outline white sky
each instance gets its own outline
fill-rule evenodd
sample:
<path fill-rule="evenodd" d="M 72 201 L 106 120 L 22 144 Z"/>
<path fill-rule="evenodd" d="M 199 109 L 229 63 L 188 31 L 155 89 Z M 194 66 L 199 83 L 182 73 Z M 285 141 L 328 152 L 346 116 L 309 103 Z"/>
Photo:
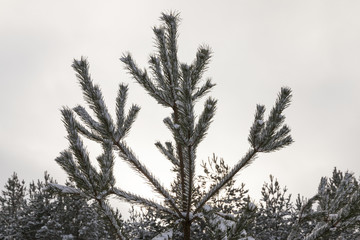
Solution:
<path fill-rule="evenodd" d="M 0 189 L 14 171 L 27 182 L 41 178 L 45 169 L 62 184 L 67 177 L 54 160 L 67 145 L 65 129 L 61 121 L 60 108 L 65 105 L 72 107 L 84 103 L 75 75 L 70 66 L 73 58 L 88 56 L 94 81 L 101 86 L 108 106 L 113 113 L 118 84 L 124 82 L 129 84 L 129 103 L 138 103 L 142 108 L 128 139 L 129 144 L 140 158 L 167 187 L 172 177 L 169 163 L 162 157 L 153 144 L 156 140 L 170 140 L 170 135 L 161 120 L 170 113 L 157 104 L 128 75 L 119 59 L 124 52 L 131 52 L 139 65 L 145 68 L 149 54 L 155 50 L 151 27 L 159 24 L 160 12 L 168 10 L 177 10 L 181 12 L 179 55 L 181 61 L 190 63 L 194 59 L 197 47 L 201 44 L 208 44 L 214 50 L 213 58 L 205 77 L 211 77 L 217 85 L 211 95 L 218 99 L 218 111 L 207 137 L 199 147 L 198 164 L 215 153 L 232 167 L 248 149 L 247 137 L 257 103 L 265 104 L 268 110 L 272 107 L 278 92 L 283 85 L 293 88 L 293 103 L 285 113 L 287 117 L 286 122 L 291 128 L 295 143 L 286 149 L 270 154 L 261 154 L 255 162 L 237 175 L 238 182 L 245 182 L 253 198 L 259 198 L 262 184 L 273 174 L 295 195 L 299 193 L 308 197 L 315 193 L 321 176 L 329 176 L 335 166 L 344 171 L 349 169 L 359 175 L 360 97 L 360 1 L 145 1 L 30 1 L 0 0 L 0 162 Z M 149 196 L 154 196 L 138 175 L 118 159 L 115 168 L 119 187 Z M 97 146 L 91 144 L 88 148 L 94 158 L 99 151 Z"/>

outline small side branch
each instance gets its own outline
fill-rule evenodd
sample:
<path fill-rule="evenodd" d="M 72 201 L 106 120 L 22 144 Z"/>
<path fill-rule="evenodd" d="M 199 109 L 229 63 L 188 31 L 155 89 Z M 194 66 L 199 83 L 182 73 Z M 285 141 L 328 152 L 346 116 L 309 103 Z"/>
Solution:
<path fill-rule="evenodd" d="M 170 195 L 169 193 L 158 181 L 147 169 L 144 165 L 140 163 L 140 161 L 136 158 L 132 152 L 125 144 L 120 142 L 113 143 L 118 147 L 119 151 L 119 155 L 125 160 L 130 163 L 133 168 L 137 171 L 153 186 L 156 191 L 162 195 L 165 199 L 169 201 L 169 203 L 173 209 L 178 215 L 178 216 L 182 216 L 179 209 L 177 207 L 174 200 Z"/>
<path fill-rule="evenodd" d="M 238 164 L 236 164 L 233 168 L 228 174 L 224 176 L 222 180 L 209 191 L 200 201 L 197 205 L 195 210 L 194 213 L 197 213 L 204 205 L 207 201 L 217 193 L 219 192 L 221 188 L 227 184 L 240 170 L 250 164 L 255 157 L 257 152 L 253 149 L 252 149 L 248 151 L 248 152 L 241 160 Z"/>
<path fill-rule="evenodd" d="M 110 194 L 114 194 L 119 198 L 127 200 L 127 201 L 143 205 L 147 207 L 150 207 L 169 214 L 176 217 L 179 217 L 179 215 L 175 212 L 170 209 L 163 206 L 155 202 L 141 197 L 135 194 L 124 191 L 118 188 L 114 187 L 110 192 Z"/>

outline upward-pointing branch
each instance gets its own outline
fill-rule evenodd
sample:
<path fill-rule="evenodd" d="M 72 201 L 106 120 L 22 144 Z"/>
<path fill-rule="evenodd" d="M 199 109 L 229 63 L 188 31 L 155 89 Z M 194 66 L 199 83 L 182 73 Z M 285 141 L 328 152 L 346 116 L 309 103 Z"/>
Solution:
<path fill-rule="evenodd" d="M 131 150 L 127 147 L 125 143 L 121 142 L 115 142 L 117 143 L 113 143 L 118 147 L 120 157 L 130 163 L 130 167 L 131 166 L 137 171 L 153 186 L 155 190 L 161 194 L 169 203 L 173 209 L 178 215 L 179 217 L 183 217 L 180 211 L 177 207 L 174 200 L 169 193 L 147 169 L 134 155 Z"/>

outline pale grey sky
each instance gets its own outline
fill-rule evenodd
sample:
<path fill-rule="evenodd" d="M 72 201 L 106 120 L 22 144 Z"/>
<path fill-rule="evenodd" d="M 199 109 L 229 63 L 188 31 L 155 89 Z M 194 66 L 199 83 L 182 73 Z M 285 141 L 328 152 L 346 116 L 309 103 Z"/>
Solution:
<path fill-rule="evenodd" d="M 308 197 L 315 193 L 321 176 L 329 176 L 335 166 L 342 170 L 350 170 L 360 175 L 359 143 L 360 129 L 360 1 L 277 1 L 132 1 L 28 1 L 0 0 L 0 162 L 0 183 L 1 189 L 13 171 L 28 182 L 42 177 L 45 169 L 62 184 L 67 177 L 54 160 L 58 153 L 67 147 L 66 133 L 62 123 L 59 109 L 64 105 L 71 107 L 83 103 L 81 92 L 71 66 L 72 59 L 87 56 L 90 63 L 93 79 L 102 87 L 108 107 L 114 112 L 114 103 L 119 82 L 129 83 L 129 103 L 139 104 L 142 108 L 128 139 L 130 145 L 139 157 L 167 187 L 172 177 L 170 166 L 153 145 L 156 140 L 170 140 L 170 135 L 161 120 L 169 115 L 135 83 L 125 71 L 119 59 L 124 52 L 130 51 L 140 66 L 146 67 L 149 54 L 155 50 L 151 27 L 158 24 L 161 11 L 174 10 L 181 12 L 179 44 L 179 54 L 181 62 L 190 62 L 194 59 L 197 47 L 201 44 L 208 44 L 214 50 L 213 58 L 205 77 L 211 77 L 217 85 L 211 94 L 219 101 L 217 114 L 207 137 L 199 148 L 198 163 L 215 153 L 232 167 L 248 149 L 247 137 L 257 102 L 271 108 L 281 87 L 288 86 L 293 89 L 293 103 L 285 112 L 295 143 L 283 150 L 269 154 L 263 154 L 250 166 L 237 175 L 238 181 L 246 183 L 252 197 L 259 198 L 262 184 L 273 174 L 295 195 L 300 193 Z M 118 159 L 115 168 L 119 186 L 147 196 L 153 196 L 139 176 Z M 98 146 L 91 144 L 88 148 L 94 158 L 98 152 Z"/>

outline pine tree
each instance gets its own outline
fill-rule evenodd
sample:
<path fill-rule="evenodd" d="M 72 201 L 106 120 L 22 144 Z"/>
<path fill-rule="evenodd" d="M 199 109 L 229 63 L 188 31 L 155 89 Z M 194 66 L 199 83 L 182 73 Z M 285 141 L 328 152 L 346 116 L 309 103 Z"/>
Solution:
<path fill-rule="evenodd" d="M 260 205 L 258 211 L 258 213 L 255 219 L 255 223 L 253 231 L 251 233 L 256 239 L 271 240 L 278 240 L 285 239 L 288 235 L 295 220 L 293 212 L 294 212 L 294 207 L 291 201 L 291 195 L 286 195 L 287 191 L 286 187 L 282 189 L 277 179 L 270 175 L 270 183 L 266 183 L 263 185 L 261 193 L 262 197 L 260 201 Z"/>
<path fill-rule="evenodd" d="M 15 172 L 5 186 L 6 191 L 3 191 L 3 195 L 0 199 L 2 200 L 2 207 L 0 213 L 0 239 L 61 239 L 65 238 L 70 239 L 114 239 L 115 236 L 107 226 L 104 220 L 94 206 L 88 204 L 86 200 L 80 196 L 71 196 L 62 194 L 58 194 L 49 188 L 49 184 L 56 185 L 56 181 L 53 180 L 46 171 L 43 180 L 33 181 L 29 184 L 27 195 L 26 192 L 25 183 L 19 181 Z M 12 201 L 9 196 L 20 196 L 14 198 L 20 201 Z M 67 182 L 66 185 L 72 187 L 71 183 Z M 17 203 L 10 206 L 8 205 L 13 202 Z"/>
<path fill-rule="evenodd" d="M 95 200 L 102 211 L 114 228 L 119 239 L 126 239 L 123 224 L 113 209 L 109 206 L 108 197 L 114 195 L 126 201 L 151 208 L 166 215 L 172 224 L 170 229 L 166 230 L 166 235 L 175 239 L 181 238 L 187 240 L 191 238 L 192 228 L 201 218 L 201 214 L 208 212 L 207 203 L 217 196 L 219 192 L 229 184 L 240 170 L 251 164 L 259 153 L 276 151 L 292 143 L 289 126 L 283 124 L 285 118 L 282 113 L 291 101 L 291 90 L 287 88 L 282 88 L 268 118 L 264 120 L 265 106 L 257 105 L 253 122 L 248 139 L 250 147 L 243 157 L 207 191 L 198 200 L 196 193 L 196 179 L 195 172 L 197 148 L 206 135 L 215 113 L 217 101 L 209 96 L 206 100 L 202 111 L 198 116 L 194 109 L 196 102 L 207 94 L 215 85 L 208 79 L 202 83 L 202 78 L 211 58 L 211 49 L 206 46 L 200 46 L 196 54 L 196 58 L 192 64 L 184 64 L 179 62 L 177 54 L 177 44 L 179 17 L 175 12 L 161 15 L 162 26 L 153 28 L 155 36 L 157 51 L 149 60 L 151 75 L 137 66 L 130 54 L 125 54 L 121 59 L 132 77 L 162 106 L 171 110 L 171 116 L 164 119 L 164 123 L 173 135 L 173 142 L 155 142 L 156 146 L 173 165 L 176 176 L 175 182 L 177 187 L 174 192 L 166 189 L 138 158 L 127 143 L 126 138 L 140 108 L 136 105 L 132 105 L 126 115 L 125 109 L 128 87 L 124 84 L 120 84 L 116 104 L 116 122 L 110 115 L 105 103 L 99 86 L 94 84 L 89 73 L 89 65 L 86 59 L 74 60 L 72 67 L 76 71 L 85 99 L 96 118 L 92 117 L 84 107 L 80 106 L 70 109 L 66 107 L 62 109 L 63 120 L 67 131 L 70 144 L 69 149 L 62 152 L 56 160 L 76 184 L 76 189 L 57 185 L 62 191 L 79 195 Z M 114 151 L 148 182 L 156 193 L 163 197 L 163 202 L 159 203 L 123 190 L 115 184 L 115 179 L 113 174 L 114 158 Z M 93 166 L 83 142 L 81 136 L 102 144 L 103 154 L 96 158 L 100 170 Z M 81 119 L 82 123 L 76 118 L 75 113 Z M 251 210 L 253 206 L 249 204 Z"/>
<path fill-rule="evenodd" d="M 295 223 L 292 227 L 291 231 L 288 235 L 288 240 L 297 239 L 305 239 L 309 240 L 320 239 L 357 239 L 360 235 L 360 188 L 358 182 L 352 173 L 347 172 L 343 173 L 335 168 L 331 178 L 322 177 L 320 182 L 317 194 L 308 200 L 297 199 L 297 219 Z"/>
<path fill-rule="evenodd" d="M 21 228 L 20 226 L 21 237 L 24 239 L 35 239 L 38 231 L 47 224 L 48 221 L 53 221 L 52 217 L 54 214 L 54 204 L 57 204 L 53 201 L 55 196 L 46 190 L 47 183 L 54 181 L 46 171 L 44 174 L 44 181 L 40 180 L 36 182 L 32 181 L 29 185 L 28 189 L 27 200 L 28 203 L 24 210 L 20 220 Z M 45 230 L 51 230 L 48 228 L 44 228 L 41 230 L 44 235 Z"/>
<path fill-rule="evenodd" d="M 0 239 L 15 239 L 19 237 L 19 220 L 23 210 L 26 205 L 25 195 L 26 193 L 26 189 L 24 180 L 20 181 L 16 173 L 14 172 L 5 185 L 5 190 L 2 191 L 2 196 L 0 196 L 1 207 L 0 222 Z"/>

